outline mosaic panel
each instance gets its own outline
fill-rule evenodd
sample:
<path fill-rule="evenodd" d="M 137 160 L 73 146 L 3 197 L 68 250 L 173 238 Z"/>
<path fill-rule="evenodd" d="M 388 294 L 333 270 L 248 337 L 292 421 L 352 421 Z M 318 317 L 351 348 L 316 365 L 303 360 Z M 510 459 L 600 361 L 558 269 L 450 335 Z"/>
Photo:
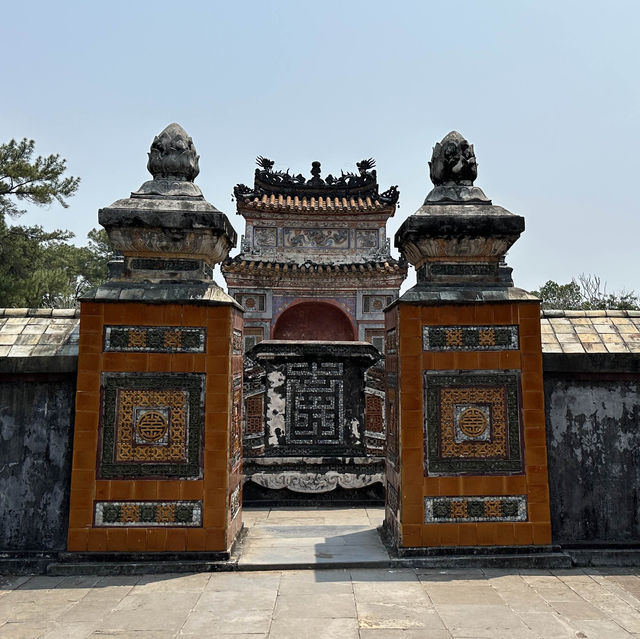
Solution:
<path fill-rule="evenodd" d="M 232 335 L 232 355 L 242 355 L 244 351 L 244 347 L 243 338 L 242 332 L 240 330 L 234 329 Z"/>
<path fill-rule="evenodd" d="M 256 434 L 264 431 L 264 395 L 261 393 L 247 398 L 245 403 L 246 417 L 246 432 L 249 434 Z"/>
<path fill-rule="evenodd" d="M 238 294 L 235 296 L 237 301 L 243 306 L 246 312 L 256 312 L 260 313 L 265 311 L 266 305 L 266 295 L 262 294 L 255 294 Z"/>
<path fill-rule="evenodd" d="M 386 394 L 387 435 L 387 460 L 395 466 L 398 464 L 398 439 L 399 435 L 398 422 L 398 407 L 396 399 L 396 392 L 395 388 L 389 387 Z"/>
<path fill-rule="evenodd" d="M 185 352 L 190 353 L 205 352 L 206 336 L 206 327 L 160 327 L 138 326 L 106 326 L 104 332 L 104 351 L 129 352 L 163 352 L 176 353 Z"/>
<path fill-rule="evenodd" d="M 230 451 L 230 460 L 232 471 L 241 462 L 242 452 L 242 374 L 238 374 L 233 376 L 232 389 L 232 397 L 231 420 L 229 449 Z"/>
<path fill-rule="evenodd" d="M 239 511 L 241 504 L 241 488 L 240 483 L 232 492 L 230 496 L 230 519 L 233 520 Z"/>
<path fill-rule="evenodd" d="M 429 264 L 429 269 L 432 275 L 463 276 L 471 276 L 475 275 L 482 276 L 495 276 L 498 270 L 498 263 L 443 263 L 435 262 Z"/>
<path fill-rule="evenodd" d="M 277 243 L 277 236 L 275 228 L 263 227 L 255 227 L 253 233 L 254 247 L 276 247 Z"/>
<path fill-rule="evenodd" d="M 382 433 L 384 428 L 383 415 L 383 402 L 382 398 L 372 394 L 366 394 L 365 399 L 366 430 L 371 432 Z"/>
<path fill-rule="evenodd" d="M 399 497 L 398 492 L 395 487 L 387 481 L 386 486 L 386 506 L 395 514 L 397 514 L 399 509 Z"/>
<path fill-rule="evenodd" d="M 385 353 L 388 355 L 397 354 L 397 336 L 396 329 L 392 328 L 386 332 L 385 345 Z"/>
<path fill-rule="evenodd" d="M 516 496 L 467 496 L 445 497 L 425 497 L 425 523 L 504 522 L 522 522 L 527 521 L 527 497 L 523 495 Z"/>
<path fill-rule="evenodd" d="M 517 373 L 495 372 L 425 372 L 426 433 L 425 442 L 425 456 L 426 470 L 429 475 L 446 474 L 522 473 L 522 461 L 519 392 L 519 378 Z"/>
<path fill-rule="evenodd" d="M 292 248 L 313 248 L 336 249 L 344 249 L 349 248 L 349 230 L 346 228 L 284 228 L 284 246 Z"/>
<path fill-rule="evenodd" d="M 357 229 L 356 232 L 356 248 L 377 248 L 379 244 L 379 235 L 377 229 Z"/>
<path fill-rule="evenodd" d="M 202 527 L 202 501 L 99 501 L 95 502 L 94 523 L 95 527 Z"/>
<path fill-rule="evenodd" d="M 286 424 L 286 445 L 310 444 L 341 444 L 345 442 L 343 380 L 343 362 L 312 362 L 293 362 L 286 365 L 286 403 L 287 407 Z"/>
<path fill-rule="evenodd" d="M 514 350 L 519 350 L 519 339 L 518 326 L 514 325 L 507 326 L 423 326 L 423 350 L 452 351 Z"/>
<path fill-rule="evenodd" d="M 393 296 L 377 295 L 363 295 L 362 302 L 363 300 L 363 313 L 382 313 L 385 307 L 393 302 L 394 298 Z"/>
<path fill-rule="evenodd" d="M 199 477 L 201 472 L 201 446 L 204 406 L 204 374 L 130 374 L 104 373 L 103 378 L 101 441 L 98 474 L 100 478 L 171 477 Z"/>

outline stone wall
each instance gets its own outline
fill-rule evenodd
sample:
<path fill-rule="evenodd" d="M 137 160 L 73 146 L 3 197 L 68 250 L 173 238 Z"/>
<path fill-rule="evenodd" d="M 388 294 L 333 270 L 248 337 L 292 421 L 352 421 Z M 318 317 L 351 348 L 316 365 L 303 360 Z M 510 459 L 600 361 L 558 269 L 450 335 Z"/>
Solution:
<path fill-rule="evenodd" d="M 69 503 L 69 492 L 75 396 L 75 373 L 53 374 L 0 374 L 0 509 L 0 550 L 39 551 L 66 550 Z"/>
<path fill-rule="evenodd" d="M 572 356 L 566 355 L 546 356 L 544 381 L 546 413 L 551 517 L 554 543 L 564 544 L 584 544 L 602 542 L 638 542 L 640 538 L 639 500 L 640 492 L 640 375 L 637 358 L 627 355 Z"/>

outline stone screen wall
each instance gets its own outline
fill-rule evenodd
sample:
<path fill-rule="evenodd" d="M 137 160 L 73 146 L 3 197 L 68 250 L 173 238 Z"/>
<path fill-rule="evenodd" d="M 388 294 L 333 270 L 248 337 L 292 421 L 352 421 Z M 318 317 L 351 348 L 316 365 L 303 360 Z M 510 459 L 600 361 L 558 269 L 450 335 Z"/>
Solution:
<path fill-rule="evenodd" d="M 69 491 L 75 396 L 75 373 L 46 375 L 34 374 L 24 375 L 0 374 L 0 511 L 0 550 L 27 551 L 53 551 L 66 549 L 69 505 Z"/>
<path fill-rule="evenodd" d="M 608 373 L 547 373 L 544 379 L 548 451 L 550 502 L 553 539 L 555 543 L 636 542 L 640 539 L 640 374 Z"/>

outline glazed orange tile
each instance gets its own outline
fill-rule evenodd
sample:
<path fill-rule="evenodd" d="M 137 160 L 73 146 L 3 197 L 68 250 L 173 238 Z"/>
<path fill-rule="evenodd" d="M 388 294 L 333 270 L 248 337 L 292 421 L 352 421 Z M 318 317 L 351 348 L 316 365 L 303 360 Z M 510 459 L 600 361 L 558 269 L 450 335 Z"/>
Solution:
<path fill-rule="evenodd" d="M 160 527 L 156 528 L 148 528 L 146 535 L 146 551 L 162 551 L 166 550 L 166 545 L 167 531 L 163 528 Z"/>
<path fill-rule="evenodd" d="M 404 319 L 420 319 L 421 309 L 419 305 L 403 303 L 400 303 L 398 306 L 400 313 L 400 322 Z"/>
<path fill-rule="evenodd" d="M 86 508 L 72 508 L 69 512 L 69 527 L 78 529 L 80 528 L 91 527 L 93 522 Z"/>
<path fill-rule="evenodd" d="M 180 496 L 180 482 L 173 480 L 159 480 L 157 486 L 158 499 L 163 500 L 178 500 Z"/>
<path fill-rule="evenodd" d="M 97 410 L 100 404 L 100 393 L 97 391 L 78 391 L 76 394 L 76 409 L 80 411 L 93 411 Z"/>
<path fill-rule="evenodd" d="M 97 410 L 93 410 L 89 411 L 77 411 L 75 417 L 74 429 L 75 433 L 83 433 L 82 438 L 87 431 L 96 431 L 98 426 L 99 414 Z"/>
<path fill-rule="evenodd" d="M 401 524 L 401 533 L 402 537 L 401 544 L 404 547 L 416 547 L 420 546 L 422 542 L 422 538 L 421 534 L 423 526 L 417 525 L 409 525 Z M 434 542 L 437 546 L 437 541 Z M 436 540 L 437 538 L 437 532 L 436 534 Z"/>
<path fill-rule="evenodd" d="M 450 523 L 452 524 L 439 524 L 439 545 L 443 547 L 458 546 L 460 545 L 460 528 L 459 524 Z"/>
<path fill-rule="evenodd" d="M 127 539 L 127 533 L 128 529 L 124 528 L 111 528 L 107 530 L 107 543 L 109 551 L 123 550 L 124 551 L 128 550 Z"/>
<path fill-rule="evenodd" d="M 81 449 L 79 444 L 74 444 L 74 449 L 72 463 L 73 471 L 94 469 L 96 464 L 96 451 L 94 447 L 87 449 Z"/>
<path fill-rule="evenodd" d="M 84 371 L 95 372 L 96 370 L 100 370 L 101 363 L 103 355 L 98 354 L 80 353 L 78 357 L 78 371 Z"/>
<path fill-rule="evenodd" d="M 454 369 L 467 370 L 474 370 L 478 369 L 479 360 L 477 352 L 454 352 Z"/>
<path fill-rule="evenodd" d="M 531 303 L 523 303 L 519 304 L 519 315 L 521 319 L 527 318 L 534 319 L 539 321 L 540 317 L 540 302 L 533 302 Z"/>
<path fill-rule="evenodd" d="M 132 552 L 139 551 L 146 551 L 146 534 L 147 530 L 144 528 L 127 528 L 126 549 Z"/>
<path fill-rule="evenodd" d="M 112 500 L 129 500 L 134 498 L 134 482 L 127 480 L 110 480 L 109 498 Z"/>
<path fill-rule="evenodd" d="M 71 491 L 79 490 L 86 490 L 90 488 L 93 483 L 95 477 L 95 473 L 93 469 L 78 469 L 73 472 L 71 480 Z"/>
<path fill-rule="evenodd" d="M 475 546 L 477 543 L 477 524 L 473 523 L 466 524 L 459 524 L 459 546 Z"/>
<path fill-rule="evenodd" d="M 187 542 L 187 548 L 191 551 L 202 551 L 206 550 L 206 533 L 204 529 L 188 529 L 186 532 Z"/>
<path fill-rule="evenodd" d="M 542 464 L 546 463 L 547 455 L 545 446 L 529 446 L 525 451 L 525 455 L 526 463 L 534 465 Z"/>
<path fill-rule="evenodd" d="M 475 308 L 475 322 L 479 325 L 491 325 L 493 322 L 493 306 L 488 304 L 478 304 Z"/>
<path fill-rule="evenodd" d="M 520 523 L 518 522 L 513 524 L 515 541 L 515 544 L 520 545 L 529 545 L 533 543 L 533 537 L 532 524 L 528 523 Z"/>
<path fill-rule="evenodd" d="M 548 486 L 544 485 L 535 485 L 529 487 L 528 493 L 529 499 L 529 503 L 539 503 L 548 506 L 549 498 L 549 491 Z"/>
<path fill-rule="evenodd" d="M 462 494 L 462 477 L 440 477 L 438 483 L 438 495 L 445 496 L 454 496 Z"/>
<path fill-rule="evenodd" d="M 219 551 L 225 551 L 227 548 L 225 530 L 220 528 L 205 529 L 205 536 L 206 550 Z"/>
<path fill-rule="evenodd" d="M 500 369 L 519 369 L 521 364 L 521 354 L 517 351 L 504 351 L 500 353 Z"/>
<path fill-rule="evenodd" d="M 96 315 L 101 316 L 103 313 L 103 306 L 101 303 L 91 302 L 81 302 L 81 316 L 91 316 Z"/>
<path fill-rule="evenodd" d="M 135 480 L 133 483 L 133 499 L 140 500 L 155 500 L 157 497 L 157 481 L 153 480 Z"/>
<path fill-rule="evenodd" d="M 177 373 L 186 372 L 194 372 L 194 360 L 193 355 L 189 354 L 173 354 L 171 357 L 171 372 L 179 372 Z"/>
<path fill-rule="evenodd" d="M 95 500 L 108 500 L 110 492 L 110 482 L 107 480 L 99 480 L 95 482 Z"/>
<path fill-rule="evenodd" d="M 107 550 L 107 530 L 99 528 L 95 528 L 90 530 L 89 530 L 87 547 L 88 551 L 95 552 L 103 552 Z"/>
<path fill-rule="evenodd" d="M 497 535 L 496 524 L 492 523 L 477 523 L 477 541 L 478 545 L 490 545 L 488 546 L 496 545 L 497 541 Z"/>
<path fill-rule="evenodd" d="M 534 523 L 532 525 L 533 539 L 533 543 L 537 545 L 546 545 L 551 543 L 551 529 L 550 524 L 542 523 L 543 524 Z"/>
<path fill-rule="evenodd" d="M 537 523 L 550 522 L 550 516 L 549 507 L 547 503 L 531 503 L 531 501 L 528 505 L 529 517 L 530 521 Z"/>
<path fill-rule="evenodd" d="M 82 552 L 87 550 L 89 529 L 85 528 L 79 529 L 74 529 L 70 528 L 68 532 L 67 542 L 67 546 L 70 551 Z"/>
<path fill-rule="evenodd" d="M 201 499 L 203 494 L 203 485 L 201 481 L 185 481 L 180 482 L 180 499 L 187 500 L 194 500 Z"/>
<path fill-rule="evenodd" d="M 493 320 L 495 324 L 509 324 L 513 322 L 513 309 L 511 304 L 497 304 L 493 306 Z"/>
<path fill-rule="evenodd" d="M 505 546 L 516 545 L 516 539 L 514 530 L 514 526 L 512 523 L 508 523 L 496 523 L 496 543 L 499 545 Z"/>
<path fill-rule="evenodd" d="M 436 547 L 440 545 L 440 526 L 437 524 L 424 524 L 419 527 L 419 535 L 411 534 L 418 538 L 412 543 L 407 542 L 405 545 L 409 546 L 413 546 Z M 403 530 L 406 531 L 407 526 L 403 526 Z M 406 532 L 404 536 L 406 538 Z"/>
<path fill-rule="evenodd" d="M 487 370 L 500 369 L 500 352 L 480 352 L 477 354 L 478 360 L 478 368 L 482 370 Z"/>
<path fill-rule="evenodd" d="M 546 464 L 542 465 L 527 465 L 526 470 L 527 481 L 528 485 L 548 485 L 548 472 Z"/>
<path fill-rule="evenodd" d="M 80 333 L 78 343 L 79 349 L 84 353 L 98 354 L 102 352 L 102 345 L 101 340 L 97 340 L 94 334 L 90 333 Z"/>
<path fill-rule="evenodd" d="M 455 354 L 451 352 L 434 352 L 433 367 L 434 370 L 455 370 Z"/>

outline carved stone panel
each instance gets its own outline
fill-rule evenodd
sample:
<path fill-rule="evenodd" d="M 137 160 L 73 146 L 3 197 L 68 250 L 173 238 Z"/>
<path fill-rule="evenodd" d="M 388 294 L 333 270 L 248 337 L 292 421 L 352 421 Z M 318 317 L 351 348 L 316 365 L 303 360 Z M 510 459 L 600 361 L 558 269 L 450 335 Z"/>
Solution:
<path fill-rule="evenodd" d="M 427 475 L 484 474 L 500 473 L 507 474 L 523 472 L 522 462 L 519 375 L 515 372 L 454 372 L 426 371 L 425 376 L 425 449 L 426 471 Z"/>
<path fill-rule="evenodd" d="M 344 249 L 349 248 L 349 230 L 345 228 L 284 228 L 284 246 L 290 248 L 312 248 L 335 249 Z"/>
<path fill-rule="evenodd" d="M 173 477 L 201 477 L 201 448 L 204 408 L 204 374 L 135 374 L 103 373 L 103 382 L 101 435 L 98 474 L 100 478 Z"/>

